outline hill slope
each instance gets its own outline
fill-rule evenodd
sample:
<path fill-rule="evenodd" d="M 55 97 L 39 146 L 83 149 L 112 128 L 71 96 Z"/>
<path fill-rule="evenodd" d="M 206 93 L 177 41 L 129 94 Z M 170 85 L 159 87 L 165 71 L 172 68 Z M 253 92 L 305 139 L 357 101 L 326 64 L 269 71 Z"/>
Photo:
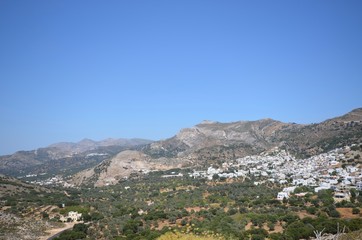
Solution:
<path fill-rule="evenodd" d="M 0 174 L 0 199 L 4 199 L 7 197 L 12 196 L 26 192 L 26 193 L 33 192 L 50 192 L 50 190 L 40 186 L 24 182 L 12 177 L 7 176 Z"/>
<path fill-rule="evenodd" d="M 297 157 L 306 157 L 322 153 L 338 147 L 362 142 L 362 107 L 344 115 L 316 124 L 310 124 L 304 125 L 300 124 L 286 123 L 270 119 L 264 119 L 256 121 L 243 121 L 230 123 L 208 122 L 203 122 L 191 128 L 183 129 L 176 135 L 170 139 L 154 142 L 145 146 L 137 151 L 122 153 L 103 162 L 94 168 L 79 173 L 74 177 L 76 184 L 90 183 L 98 185 L 113 184 L 122 178 L 141 171 L 175 168 L 193 166 L 205 166 L 226 160 L 232 160 L 249 155 L 255 155 L 274 147 L 278 147 L 286 150 Z"/>
<path fill-rule="evenodd" d="M 23 176 L 29 174 L 38 174 L 42 173 L 55 174 L 65 174 L 74 173 L 87 168 L 94 166 L 104 160 L 124 150 L 146 144 L 150 143 L 150 140 L 138 139 L 108 139 L 101 141 L 96 141 L 85 139 L 77 143 L 71 143 L 67 142 L 54 144 L 44 148 L 40 148 L 36 150 L 28 151 L 20 151 L 13 154 L 12 155 L 0 156 L 0 173 L 13 176 Z"/>

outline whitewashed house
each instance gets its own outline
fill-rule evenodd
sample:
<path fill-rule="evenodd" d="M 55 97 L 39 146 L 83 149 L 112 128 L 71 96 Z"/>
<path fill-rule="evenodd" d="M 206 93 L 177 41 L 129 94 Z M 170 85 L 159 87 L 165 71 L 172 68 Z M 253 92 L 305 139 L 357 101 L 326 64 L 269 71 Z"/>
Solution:
<path fill-rule="evenodd" d="M 293 186 L 291 187 L 287 187 L 283 189 L 283 192 L 289 193 L 287 194 L 293 193 L 296 188 L 297 187 Z"/>
<path fill-rule="evenodd" d="M 277 200 L 283 201 L 281 200 L 285 199 L 288 199 L 289 197 L 289 193 L 285 192 L 279 192 L 277 196 Z"/>
<path fill-rule="evenodd" d="M 322 182 L 319 187 L 317 187 L 314 189 L 316 193 L 320 191 L 320 190 L 324 190 L 331 189 L 331 185 L 329 183 L 323 182 Z"/>
<path fill-rule="evenodd" d="M 61 216 L 60 221 L 65 222 L 67 222 L 69 218 L 72 222 L 79 221 L 81 219 L 82 213 L 79 213 L 75 211 L 71 211 L 67 213 L 69 214 L 68 215 L 64 217 L 65 216 Z"/>

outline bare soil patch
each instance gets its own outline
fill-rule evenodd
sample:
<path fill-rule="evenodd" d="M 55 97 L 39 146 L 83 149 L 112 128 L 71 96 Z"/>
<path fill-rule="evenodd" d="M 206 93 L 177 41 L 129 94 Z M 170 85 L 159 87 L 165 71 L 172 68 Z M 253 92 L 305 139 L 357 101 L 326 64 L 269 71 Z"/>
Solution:
<path fill-rule="evenodd" d="M 245 230 L 250 230 L 252 228 L 253 224 L 252 222 L 247 222 L 249 223 L 245 226 Z"/>
<path fill-rule="evenodd" d="M 308 217 L 312 218 L 316 218 L 316 216 L 308 213 L 305 211 L 299 211 L 301 212 L 297 212 L 298 217 L 302 219 Z"/>
<path fill-rule="evenodd" d="M 274 230 L 275 231 L 270 231 L 270 233 L 282 233 L 284 230 L 280 222 L 279 222 L 275 225 Z"/>
<path fill-rule="evenodd" d="M 356 218 L 360 218 L 361 216 L 361 214 L 353 214 L 352 212 L 352 208 L 336 208 L 336 209 L 340 214 L 342 219 L 343 218 L 347 219 Z"/>
<path fill-rule="evenodd" d="M 268 224 L 263 224 L 263 227 L 261 227 L 267 231 L 269 232 L 267 233 L 281 233 L 283 232 L 283 228 L 280 222 L 277 222 L 274 227 L 274 230 L 272 231 L 270 231 L 267 225 Z M 253 228 L 253 223 L 251 222 L 247 222 L 249 223 L 245 226 L 245 230 L 249 230 Z M 254 228 L 259 228 L 258 226 L 254 226 Z"/>
<path fill-rule="evenodd" d="M 190 213 L 191 211 L 192 213 L 192 209 L 194 212 L 200 212 L 201 210 L 205 210 L 208 208 L 198 207 L 188 207 L 184 209 L 186 210 L 186 211 Z"/>
<path fill-rule="evenodd" d="M 208 193 L 210 192 L 205 191 L 203 194 L 203 198 L 205 199 L 212 194 Z"/>

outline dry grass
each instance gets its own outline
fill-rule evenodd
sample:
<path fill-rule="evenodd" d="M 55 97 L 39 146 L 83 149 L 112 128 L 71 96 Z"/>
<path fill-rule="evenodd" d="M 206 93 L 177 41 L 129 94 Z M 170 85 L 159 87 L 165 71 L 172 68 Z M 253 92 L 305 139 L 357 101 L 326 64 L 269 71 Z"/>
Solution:
<path fill-rule="evenodd" d="M 352 212 L 352 208 L 336 208 L 336 210 L 340 213 L 341 217 L 342 218 L 347 219 L 356 218 L 360 218 L 360 214 L 353 214 Z"/>
<path fill-rule="evenodd" d="M 212 235 L 201 236 L 189 233 L 189 234 L 180 233 L 176 232 L 169 232 L 159 237 L 158 240 L 222 240 L 226 239 L 221 236 L 218 236 L 214 234 Z"/>
<path fill-rule="evenodd" d="M 362 238 L 362 230 L 360 230 L 346 234 L 341 235 L 338 239 L 339 240 L 361 240 Z"/>
<path fill-rule="evenodd" d="M 301 212 L 297 212 L 298 217 L 302 219 L 307 217 L 314 218 L 312 219 L 316 218 L 316 216 L 308 213 L 305 211 L 299 211 Z"/>

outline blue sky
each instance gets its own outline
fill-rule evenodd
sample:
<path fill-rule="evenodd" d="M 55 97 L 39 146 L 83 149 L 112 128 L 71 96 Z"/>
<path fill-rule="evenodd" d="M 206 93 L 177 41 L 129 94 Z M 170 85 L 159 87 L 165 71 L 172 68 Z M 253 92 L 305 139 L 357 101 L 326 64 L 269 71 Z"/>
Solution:
<path fill-rule="evenodd" d="M 16 151 L 33 149 L 61 141 L 78 141 L 84 138 L 99 140 L 110 137 L 161 139 L 171 137 L 182 128 L 193 126 L 205 119 L 226 122 L 242 120 L 254 120 L 267 117 L 286 122 L 309 123 L 317 122 L 346 113 L 362 105 L 362 1 L 317 1 L 313 0 L 299 1 L 239 1 L 186 1 L 84 1 L 34 1 L 4 0 L 0 3 L 0 154 L 8 154 Z"/>

